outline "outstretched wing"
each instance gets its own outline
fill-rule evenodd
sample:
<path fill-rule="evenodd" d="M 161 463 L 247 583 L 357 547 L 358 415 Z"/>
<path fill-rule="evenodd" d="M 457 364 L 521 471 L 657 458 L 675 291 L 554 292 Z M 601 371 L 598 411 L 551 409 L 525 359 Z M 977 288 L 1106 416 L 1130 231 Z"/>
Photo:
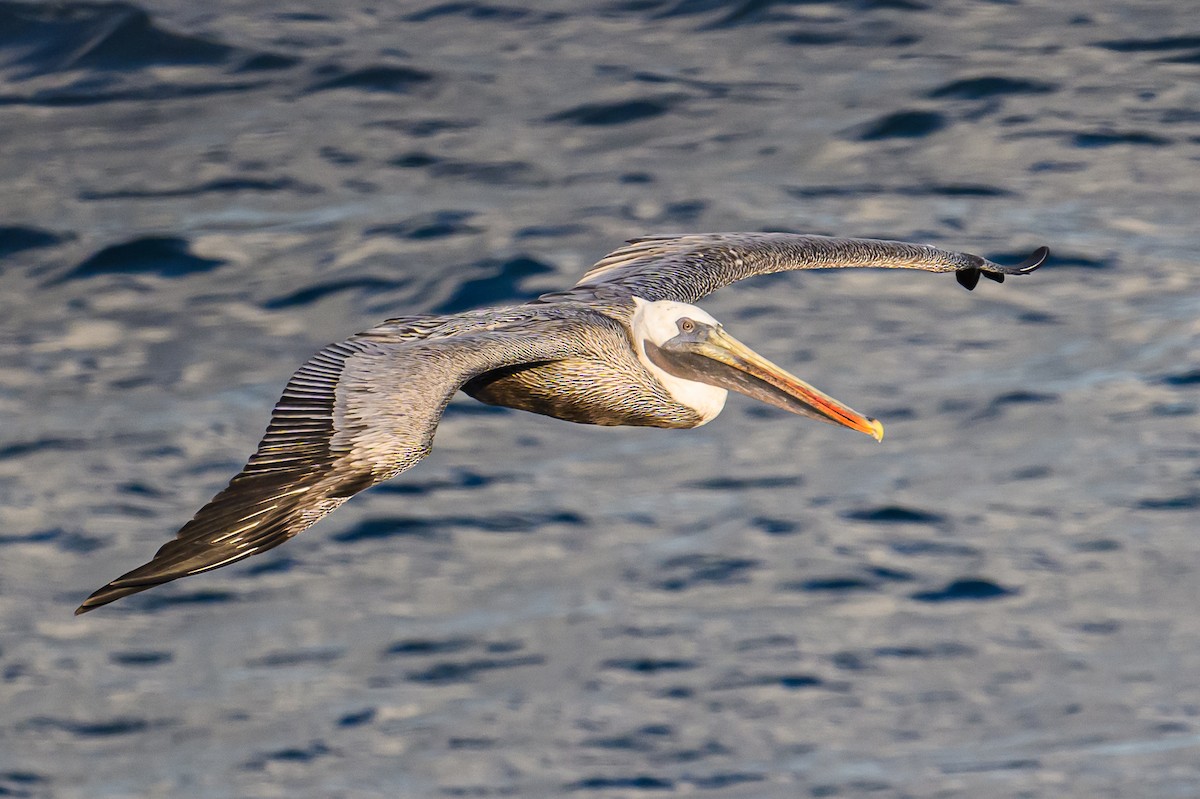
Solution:
<path fill-rule="evenodd" d="M 436 427 L 452 395 L 468 380 L 491 369 L 568 357 L 578 351 L 589 323 L 588 310 L 547 309 L 540 312 L 524 311 L 522 319 L 478 314 L 422 320 L 396 320 L 323 349 L 302 366 L 288 382 L 259 447 L 241 472 L 144 565 L 127 573 L 90 595 L 76 611 L 78 615 L 120 598 L 178 578 L 218 568 L 272 548 L 303 531 L 358 492 L 412 467 L 430 451 Z"/>
<path fill-rule="evenodd" d="M 614 289 L 649 301 L 672 300 L 691 303 L 724 286 L 755 275 L 798 269 L 864 267 L 920 269 L 937 272 L 956 272 L 959 283 L 972 290 L 982 275 L 1002 283 L 1005 275 L 1029 273 L 1044 264 L 1050 250 L 1042 246 L 1023 262 L 1008 268 L 978 256 L 903 242 L 780 233 L 722 233 L 712 234 L 648 237 L 634 240 L 603 258 L 569 291 L 547 295 L 544 299 L 577 298 Z"/>

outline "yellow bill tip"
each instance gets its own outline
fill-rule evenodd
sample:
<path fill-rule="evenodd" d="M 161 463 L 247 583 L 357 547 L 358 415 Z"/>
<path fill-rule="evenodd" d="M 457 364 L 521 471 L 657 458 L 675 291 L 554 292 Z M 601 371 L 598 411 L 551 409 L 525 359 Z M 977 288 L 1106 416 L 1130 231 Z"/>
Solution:
<path fill-rule="evenodd" d="M 868 418 L 867 421 L 870 428 L 869 434 L 879 442 L 883 441 L 884 431 L 883 425 L 877 420 L 872 418 Z"/>

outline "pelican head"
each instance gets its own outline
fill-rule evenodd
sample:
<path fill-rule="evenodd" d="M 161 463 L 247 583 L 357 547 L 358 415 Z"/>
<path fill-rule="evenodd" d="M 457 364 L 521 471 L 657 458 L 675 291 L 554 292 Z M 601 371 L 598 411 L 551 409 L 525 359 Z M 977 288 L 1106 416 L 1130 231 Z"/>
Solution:
<path fill-rule="evenodd" d="M 716 319 L 696 306 L 674 301 L 648 302 L 635 297 L 636 309 L 632 325 L 639 358 L 678 402 L 694 409 L 705 423 L 716 417 L 723 408 L 729 389 L 793 413 L 849 427 L 881 440 L 884 427 L 876 420 L 862 415 L 770 362 L 730 336 Z"/>

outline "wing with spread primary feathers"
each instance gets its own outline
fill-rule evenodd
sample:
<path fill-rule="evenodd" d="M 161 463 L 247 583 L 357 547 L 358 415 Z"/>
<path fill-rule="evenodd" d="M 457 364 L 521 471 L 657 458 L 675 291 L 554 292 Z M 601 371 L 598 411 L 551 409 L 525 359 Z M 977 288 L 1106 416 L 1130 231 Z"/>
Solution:
<path fill-rule="evenodd" d="M 591 321 L 587 309 L 542 307 L 466 314 L 450 317 L 396 320 L 324 348 L 303 365 L 288 382 L 257 451 L 238 475 L 144 565 L 129 572 L 92 594 L 77 610 L 78 614 L 162 583 L 221 567 L 277 546 L 315 523 L 357 492 L 412 467 L 430 451 L 435 431 L 449 399 L 466 381 L 489 370 L 523 363 L 555 360 L 578 353 Z"/>
<path fill-rule="evenodd" d="M 1003 266 L 974 255 L 903 242 L 781 233 L 716 233 L 638 238 L 600 260 L 572 289 L 547 295 L 544 300 L 583 299 L 590 293 L 605 294 L 613 291 L 637 296 L 647 301 L 670 300 L 690 303 L 733 282 L 756 275 L 799 269 L 865 267 L 918 269 L 936 272 L 954 272 L 962 286 L 973 290 L 981 275 L 1002 283 L 1005 275 L 1026 274 L 1043 265 L 1050 251 L 1042 246 L 1018 266 Z"/>

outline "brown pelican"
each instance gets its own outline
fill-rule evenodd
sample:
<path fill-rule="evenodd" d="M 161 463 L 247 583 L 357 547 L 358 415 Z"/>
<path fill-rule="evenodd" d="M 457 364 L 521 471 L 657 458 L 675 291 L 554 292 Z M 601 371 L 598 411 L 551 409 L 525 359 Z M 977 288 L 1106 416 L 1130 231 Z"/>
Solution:
<path fill-rule="evenodd" d="M 452 395 L 461 390 L 483 402 L 589 424 L 692 428 L 716 418 L 730 389 L 803 416 L 846 426 L 882 440 L 883 427 L 764 359 L 729 335 L 711 315 L 689 303 L 735 281 L 761 274 L 808 268 L 879 267 L 954 272 L 961 285 L 973 290 L 981 275 L 997 281 L 1038 269 L 1049 255 L 1045 246 L 1017 266 L 1005 267 L 978 256 L 900 242 L 778 233 L 735 233 L 648 237 L 634 240 L 599 261 L 574 287 L 521 305 L 445 315 L 396 318 L 317 352 L 288 381 L 261 442 L 243 470 L 146 563 L 95 591 L 76 611 L 76 615 L 168 581 L 222 567 L 281 544 L 317 522 L 355 494 L 412 467 L 430 452 L 437 425 Z"/>

